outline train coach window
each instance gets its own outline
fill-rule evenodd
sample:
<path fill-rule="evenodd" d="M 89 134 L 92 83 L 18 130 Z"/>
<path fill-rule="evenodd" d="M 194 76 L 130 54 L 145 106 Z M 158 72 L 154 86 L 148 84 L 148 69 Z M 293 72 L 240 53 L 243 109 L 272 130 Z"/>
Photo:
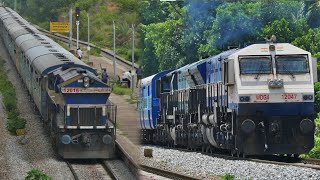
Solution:
<path fill-rule="evenodd" d="M 306 56 L 276 56 L 276 65 L 277 73 L 282 74 L 303 73 L 308 73 L 309 71 L 308 62 Z"/>
<path fill-rule="evenodd" d="M 240 57 L 239 63 L 240 65 L 240 70 L 241 74 L 268 74 L 272 73 L 271 59 L 270 57 L 266 57 L 256 56 L 249 57 L 245 56 L 247 57 Z"/>

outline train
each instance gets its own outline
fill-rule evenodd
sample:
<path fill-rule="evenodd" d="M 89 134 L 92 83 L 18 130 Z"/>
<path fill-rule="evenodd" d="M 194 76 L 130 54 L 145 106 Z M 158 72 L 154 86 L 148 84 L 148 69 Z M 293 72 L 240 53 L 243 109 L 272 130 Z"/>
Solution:
<path fill-rule="evenodd" d="M 317 80 L 317 65 L 316 60 L 310 53 L 291 44 L 275 42 L 275 36 L 267 38 L 266 42 L 252 44 L 242 48 L 230 49 L 221 53 L 195 62 L 176 69 L 167 70 L 145 78 L 141 80 L 140 97 L 138 105 L 139 113 L 138 121 L 142 143 L 148 143 L 172 147 L 186 148 L 207 153 L 222 152 L 239 157 L 245 157 L 249 155 L 265 156 L 270 155 L 278 155 L 292 157 L 297 157 L 301 154 L 309 152 L 314 146 L 315 123 L 314 100 L 314 84 Z"/>
<path fill-rule="evenodd" d="M 115 157 L 115 125 L 110 121 L 115 118 L 116 108 L 108 100 L 112 90 L 110 86 L 102 82 L 98 77 L 97 71 L 80 60 L 57 43 L 43 34 L 21 17 L 18 13 L 7 7 L 0 6 L 0 29 L 1 37 L 14 65 L 36 108 L 40 114 L 46 129 L 49 134 L 54 148 L 60 157 L 66 159 L 107 159 Z"/>

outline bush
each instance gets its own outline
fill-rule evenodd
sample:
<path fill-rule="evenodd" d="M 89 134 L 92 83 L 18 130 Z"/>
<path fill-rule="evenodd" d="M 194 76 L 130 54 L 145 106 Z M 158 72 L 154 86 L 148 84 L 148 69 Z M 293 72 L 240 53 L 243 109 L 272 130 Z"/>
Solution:
<path fill-rule="evenodd" d="M 6 75 L 4 67 L 4 62 L 1 58 L 0 61 L 0 92 L 2 93 L 4 106 L 6 111 L 8 115 L 8 119 L 6 125 L 7 129 L 13 134 L 16 134 L 16 130 L 25 128 L 26 124 L 26 120 L 20 117 L 19 118 L 19 113 L 17 111 L 16 93 L 14 87 L 10 81 L 8 81 L 7 75 Z"/>
<path fill-rule="evenodd" d="M 111 87 L 113 88 L 112 91 L 114 94 L 121 95 L 131 95 L 132 92 L 130 88 L 121 87 L 119 84 L 115 84 Z"/>
<path fill-rule="evenodd" d="M 223 180 L 234 180 L 235 178 L 235 176 L 229 173 L 227 173 L 220 178 Z"/>
<path fill-rule="evenodd" d="M 38 169 L 32 169 L 32 170 L 28 172 L 26 178 L 25 176 L 25 180 L 52 180 L 52 178 L 47 175 L 40 170 Z"/>
<path fill-rule="evenodd" d="M 7 128 L 12 134 L 16 134 L 16 131 L 17 129 L 21 129 L 25 128 L 26 124 L 26 120 L 22 118 L 19 117 L 19 112 L 18 114 L 15 110 L 14 112 L 9 112 L 8 116 L 8 120 L 6 126 L 7 124 Z"/>

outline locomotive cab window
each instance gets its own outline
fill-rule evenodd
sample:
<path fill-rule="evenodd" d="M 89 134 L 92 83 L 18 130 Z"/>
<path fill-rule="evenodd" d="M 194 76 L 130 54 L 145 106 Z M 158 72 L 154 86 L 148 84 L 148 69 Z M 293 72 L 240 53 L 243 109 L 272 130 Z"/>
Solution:
<path fill-rule="evenodd" d="M 162 78 L 161 81 L 161 92 L 170 92 L 170 78 L 164 77 L 166 78 Z"/>
<path fill-rule="evenodd" d="M 280 74 L 291 74 L 296 73 L 294 74 L 301 73 L 308 73 L 309 71 L 308 59 L 307 56 L 300 55 L 298 56 L 276 56 L 276 65 L 277 73 Z"/>
<path fill-rule="evenodd" d="M 271 57 L 269 56 L 244 56 L 246 57 L 241 57 L 239 58 L 240 72 L 242 74 L 271 74 L 272 72 L 272 65 Z"/>

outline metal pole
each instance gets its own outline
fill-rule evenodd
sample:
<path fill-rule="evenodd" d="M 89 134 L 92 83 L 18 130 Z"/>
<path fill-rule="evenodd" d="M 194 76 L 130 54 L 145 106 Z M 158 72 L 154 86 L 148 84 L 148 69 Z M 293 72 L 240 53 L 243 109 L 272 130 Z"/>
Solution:
<path fill-rule="evenodd" d="M 89 13 L 87 13 L 88 21 L 88 45 L 87 49 L 88 53 L 88 62 L 90 62 L 90 20 Z"/>
<path fill-rule="evenodd" d="M 71 51 L 73 47 L 72 40 L 73 33 L 72 32 L 72 7 L 70 7 L 69 14 L 69 29 L 70 27 L 69 32 L 69 48 Z"/>
<path fill-rule="evenodd" d="M 114 73 L 114 81 L 116 81 L 116 51 L 115 36 L 115 23 L 113 20 L 113 46 L 114 54 L 113 59 Z"/>
<path fill-rule="evenodd" d="M 16 0 L 14 2 L 14 11 L 16 11 L 17 4 Z"/>
<path fill-rule="evenodd" d="M 132 81 L 131 85 L 132 87 L 132 91 L 131 98 L 133 98 L 134 92 L 134 85 L 135 87 L 134 80 L 134 32 L 135 24 L 132 24 Z"/>
<path fill-rule="evenodd" d="M 77 35 L 76 44 L 77 50 L 79 47 L 79 42 L 78 44 L 79 38 L 79 26 L 80 22 L 78 21 L 76 21 L 77 31 Z"/>

